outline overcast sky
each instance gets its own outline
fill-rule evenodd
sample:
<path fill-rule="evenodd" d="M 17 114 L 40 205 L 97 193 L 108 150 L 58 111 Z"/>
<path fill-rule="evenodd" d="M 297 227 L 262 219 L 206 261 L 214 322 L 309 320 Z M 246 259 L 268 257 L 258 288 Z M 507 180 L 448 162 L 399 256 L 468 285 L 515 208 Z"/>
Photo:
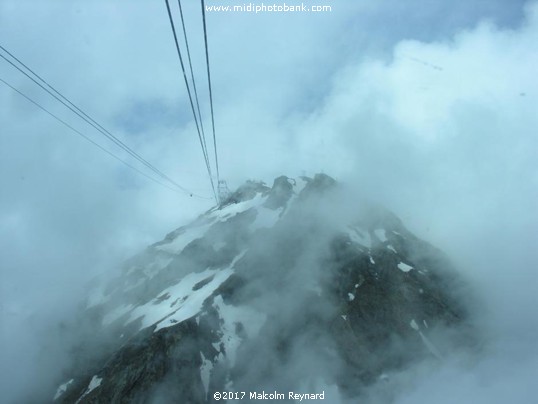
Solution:
<path fill-rule="evenodd" d="M 536 336 L 538 200 L 538 79 L 538 3 L 515 0 L 426 1 L 368 0 L 310 0 L 311 4 L 331 5 L 331 13 L 207 13 L 217 139 L 221 175 L 233 189 L 249 178 L 271 182 L 275 176 L 327 173 L 392 208 L 412 231 L 448 252 L 486 301 L 490 318 L 483 320 L 506 343 L 495 366 L 516 366 L 527 375 L 538 374 L 536 352 L 529 341 Z M 69 312 L 87 279 L 103 271 L 211 207 L 211 200 L 175 193 L 145 179 L 73 133 L 0 83 L 0 250 L 3 372 L 18 362 L 20 370 L 10 373 L 18 381 L 31 373 L 36 340 L 26 319 L 33 314 L 33 325 L 59 318 L 49 313 Z M 141 155 L 195 194 L 212 196 L 163 1 L 0 0 L 0 43 Z M 88 136 L 123 157 L 109 142 L 52 100 L 0 58 L 0 76 Z M 205 127 L 210 127 L 207 85 L 205 78 L 200 6 L 197 1 L 184 2 L 184 9 Z M 478 381 L 464 386 L 483 402 L 495 398 Z M 532 387 L 524 377 L 511 380 L 507 391 Z M 206 0 L 207 5 L 244 5 L 245 1 Z M 501 374 L 485 374 L 486 384 L 502 384 Z M 519 354 L 524 360 L 508 362 Z"/>

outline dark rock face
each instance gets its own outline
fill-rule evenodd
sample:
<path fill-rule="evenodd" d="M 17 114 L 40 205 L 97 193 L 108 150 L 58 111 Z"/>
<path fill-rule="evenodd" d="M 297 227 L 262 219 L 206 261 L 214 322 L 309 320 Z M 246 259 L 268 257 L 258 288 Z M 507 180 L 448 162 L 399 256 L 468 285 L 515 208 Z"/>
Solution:
<path fill-rule="evenodd" d="M 214 391 L 309 391 L 334 386 L 344 398 L 359 397 L 363 389 L 384 375 L 427 357 L 442 357 L 444 347 L 434 337 L 439 330 L 453 329 L 466 336 L 467 313 L 456 293 L 459 287 L 457 275 L 441 252 L 409 233 L 397 217 L 382 208 L 347 200 L 333 179 L 325 175 L 316 175 L 313 179 L 278 177 L 270 189 L 261 183 L 249 182 L 237 191 L 218 209 L 210 210 L 189 225 L 176 230 L 127 263 L 122 276 L 101 291 L 98 300 L 90 303 L 87 310 L 97 322 L 96 331 L 107 343 L 93 359 L 77 365 L 65 379 L 73 381 L 58 391 L 56 403 L 212 403 Z"/>
<path fill-rule="evenodd" d="M 126 403 L 141 402 L 147 402 L 151 395 L 157 394 L 160 387 L 166 388 L 167 396 L 172 399 L 177 399 L 183 402 L 203 402 L 204 397 L 203 388 L 199 373 L 199 368 L 201 364 L 198 328 L 192 319 L 154 333 L 152 328 L 146 329 L 138 334 L 126 345 L 117 351 L 96 375 L 101 380 L 99 387 L 89 392 L 83 396 L 81 402 L 93 403 L 108 402 Z M 65 400 L 69 402 L 75 402 L 79 397 L 78 391 L 71 397 L 66 395 Z"/>
<path fill-rule="evenodd" d="M 293 194 L 293 185 L 286 176 L 282 176 L 275 179 L 272 187 L 264 204 L 264 206 L 270 209 L 278 209 L 286 204 Z"/>

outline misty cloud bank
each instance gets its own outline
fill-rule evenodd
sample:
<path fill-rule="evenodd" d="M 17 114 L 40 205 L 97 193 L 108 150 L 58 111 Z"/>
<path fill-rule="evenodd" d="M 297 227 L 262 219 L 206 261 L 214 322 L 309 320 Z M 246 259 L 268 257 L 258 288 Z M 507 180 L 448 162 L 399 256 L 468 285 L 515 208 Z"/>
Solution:
<path fill-rule="evenodd" d="M 439 8 L 423 11 L 425 19 L 398 29 L 374 29 L 361 19 L 368 14 L 381 27 L 384 15 L 398 14 L 389 6 L 379 6 L 378 12 L 335 2 L 334 9 L 349 7 L 360 23 L 338 14 L 317 34 L 311 20 L 254 20 L 237 17 L 237 32 L 229 28 L 229 21 L 214 22 L 239 44 L 231 51 L 215 41 L 215 87 L 220 89 L 218 119 L 222 136 L 222 163 L 232 187 L 244 181 L 244 173 L 267 180 L 282 174 L 327 172 L 398 213 L 410 230 L 448 252 L 477 292 L 477 320 L 485 336 L 483 354 L 477 358 L 447 357 L 441 365 L 427 365 L 393 377 L 397 403 L 430 402 L 531 402 L 538 394 L 534 380 L 538 369 L 537 278 L 538 190 L 537 128 L 538 5 L 532 1 L 505 12 L 500 4 L 489 21 L 470 17 L 463 3 L 454 5 L 458 22 L 435 29 Z M 142 182 L 74 139 L 3 88 L 0 93 L 2 132 L 0 136 L 0 168 L 4 190 L 0 197 L 2 341 L 2 395 L 9 399 L 39 383 L 51 383 L 68 359 L 55 332 L 48 327 L 71 317 L 86 280 L 112 266 L 198 213 L 204 202 L 175 198 Z M 102 9 L 85 9 L 80 2 L 65 10 L 50 8 L 48 18 L 36 18 L 41 6 L 8 2 L 0 6 L 0 25 L 13 45 L 31 65 L 47 70 L 47 52 L 65 33 L 50 30 L 47 47 L 22 34 L 18 40 L 11 16 L 25 10 L 45 27 L 61 16 L 69 26 L 82 13 L 81 38 L 64 46 L 69 52 L 52 60 L 45 75 L 55 83 L 76 83 L 67 88 L 75 95 L 85 94 L 84 103 L 105 118 L 151 160 L 161 163 L 164 171 L 177 172 L 183 185 L 203 191 L 202 166 L 187 114 L 172 122 L 166 118 L 153 122 L 154 136 L 144 136 L 123 121 L 142 107 L 135 103 L 153 99 L 147 109 L 163 117 L 187 104 L 176 96 L 175 60 L 169 42 L 157 40 L 121 14 L 112 4 Z M 137 51 L 127 46 L 131 32 L 139 45 L 167 55 L 161 67 L 141 63 Z M 99 63 L 117 53 L 114 47 L 99 49 L 112 31 L 127 50 L 121 63 Z M 255 23 L 267 28 L 266 35 L 257 34 L 256 41 L 239 40 Z M 148 7 L 159 18 L 152 35 L 168 38 L 167 26 L 161 25 L 162 9 Z M 272 61 L 268 70 L 263 55 L 279 29 L 288 35 L 270 48 Z M 242 67 L 228 61 L 246 53 L 251 55 Z M 515 15 L 514 20 L 496 26 L 497 15 Z M 372 403 L 383 398 L 382 386 L 371 391 Z M 148 10 L 131 9 L 129 14 L 135 22 Z M 330 58 L 318 52 L 332 40 Z M 155 79 L 144 81 L 148 70 L 160 72 Z M 102 76 L 111 85 L 93 89 L 90 83 L 103 83 Z M 354 28 L 341 41 L 342 25 Z M 94 35 L 98 16 L 103 31 Z M 283 68 L 289 80 L 281 79 Z"/>
<path fill-rule="evenodd" d="M 115 396 L 131 402 L 147 402 L 157 383 L 158 399 L 167 402 L 202 402 L 204 394 L 233 389 L 237 391 L 323 391 L 336 388 L 352 402 L 363 401 L 364 389 L 380 377 L 385 383 L 393 378 L 388 376 L 426 357 L 442 359 L 446 352 L 457 352 L 470 344 L 476 347 L 476 337 L 469 333 L 467 296 L 446 258 L 437 250 L 409 233 L 396 216 L 356 195 L 348 194 L 327 175 L 316 175 L 314 179 L 279 177 L 271 188 L 251 182 L 240 188 L 221 209 L 212 209 L 189 224 L 174 231 L 126 263 L 120 277 L 94 291 L 80 324 L 73 325 L 76 331 L 87 328 L 85 339 L 73 352 L 77 364 L 63 375 L 62 381 L 72 380 L 72 387 L 60 398 L 66 403 L 75 402 L 94 380 L 99 379 L 99 389 L 87 398 L 88 402 L 112 401 Z M 386 397 L 397 395 L 393 386 L 384 385 Z"/>

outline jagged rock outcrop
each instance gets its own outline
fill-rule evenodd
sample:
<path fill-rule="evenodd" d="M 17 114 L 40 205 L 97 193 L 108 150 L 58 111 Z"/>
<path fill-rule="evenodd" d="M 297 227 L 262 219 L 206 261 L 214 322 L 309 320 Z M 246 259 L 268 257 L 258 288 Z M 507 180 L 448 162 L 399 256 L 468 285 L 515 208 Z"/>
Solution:
<path fill-rule="evenodd" d="M 396 216 L 381 207 L 354 200 L 330 177 L 319 173 L 313 179 L 278 177 L 271 188 L 260 182 L 247 182 L 218 207 L 210 210 L 191 223 L 174 231 L 127 262 L 121 276 L 105 286 L 94 291 L 85 310 L 85 321 L 92 321 L 98 343 L 78 350 L 85 360 L 79 360 L 58 390 L 55 399 L 56 403 L 151 403 L 155 402 L 212 403 L 214 392 L 225 391 L 318 392 L 329 387 L 337 389 L 343 397 L 359 397 L 363 388 L 389 373 L 428 356 L 441 358 L 443 347 L 435 337 L 443 329 L 458 329 L 457 338 L 465 338 L 466 310 L 457 293 L 459 281 L 448 260 L 440 251 L 411 234 Z"/>

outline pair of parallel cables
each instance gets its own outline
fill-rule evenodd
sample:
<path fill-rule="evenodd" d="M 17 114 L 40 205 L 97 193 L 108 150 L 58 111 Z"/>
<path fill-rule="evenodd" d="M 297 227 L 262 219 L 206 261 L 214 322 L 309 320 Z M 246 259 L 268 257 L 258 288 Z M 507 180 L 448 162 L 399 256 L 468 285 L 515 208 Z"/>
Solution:
<path fill-rule="evenodd" d="M 149 169 L 151 172 L 162 179 L 158 180 L 132 165 L 87 136 L 28 96 L 0 77 L 0 81 L 5 85 L 68 128 L 109 155 L 148 179 L 158 184 L 174 191 L 180 191 L 189 195 L 204 199 L 212 199 L 194 193 L 183 187 L 133 150 L 66 97 L 59 91 L 4 47 L 0 44 L 0 48 L 5 54 L 0 53 L 0 57 L 23 74 L 51 96 L 66 107 L 91 126 Z M 205 44 L 206 44 L 206 59 L 210 97 L 213 132 L 213 137 L 217 175 L 217 181 L 219 177 L 218 157 L 214 125 L 213 109 L 206 30 L 205 11 L 202 0 Z M 199 134 L 200 140 L 204 142 L 202 147 L 215 199 L 218 205 L 218 199 L 211 174 L 205 139 Z M 187 88 L 192 107 L 192 99 L 189 88 Z M 192 72 L 192 64 L 190 64 L 192 77 L 194 86 L 194 76 Z M 167 8 L 171 19 L 170 11 L 167 1 Z M 195 114 L 196 125 L 198 130 L 198 122 Z M 184 27 L 185 41 L 186 39 L 186 31 Z"/>
<path fill-rule="evenodd" d="M 59 91 L 4 47 L 0 44 L 0 48 L 5 54 L 0 53 L 0 57 L 32 81 L 56 100 L 62 104 L 95 129 L 114 143 L 120 148 L 144 165 L 157 176 L 166 181 L 166 183 L 156 179 L 121 158 L 72 126 L 24 93 L 16 88 L 0 77 L 0 81 L 5 85 L 68 128 L 112 157 L 141 175 L 154 182 L 174 191 L 178 191 L 204 199 L 208 198 L 193 193 L 180 185 L 175 181 L 154 166 L 120 140 L 79 107 L 72 102 Z M 11 59 L 11 60 L 5 55 L 6 53 Z"/>
<path fill-rule="evenodd" d="M 215 199 L 219 204 L 219 198 L 215 188 L 206 140 L 200 108 L 197 89 L 195 81 L 186 28 L 181 0 L 178 1 L 179 12 L 180 16 L 190 72 L 192 87 L 192 93 L 187 74 L 178 39 L 174 21 L 170 7 L 169 0 L 165 0 L 168 15 L 174 39 L 175 44 L 181 67 L 185 84 L 189 98 L 192 111 L 203 155 Z M 215 129 L 213 102 L 210 70 L 206 20 L 205 11 L 205 1 L 201 0 L 203 26 L 206 64 L 210 106 L 214 153 L 217 183 L 217 185 L 220 181 L 220 177 Z M 195 104 L 193 101 L 193 92 L 194 94 Z"/>

